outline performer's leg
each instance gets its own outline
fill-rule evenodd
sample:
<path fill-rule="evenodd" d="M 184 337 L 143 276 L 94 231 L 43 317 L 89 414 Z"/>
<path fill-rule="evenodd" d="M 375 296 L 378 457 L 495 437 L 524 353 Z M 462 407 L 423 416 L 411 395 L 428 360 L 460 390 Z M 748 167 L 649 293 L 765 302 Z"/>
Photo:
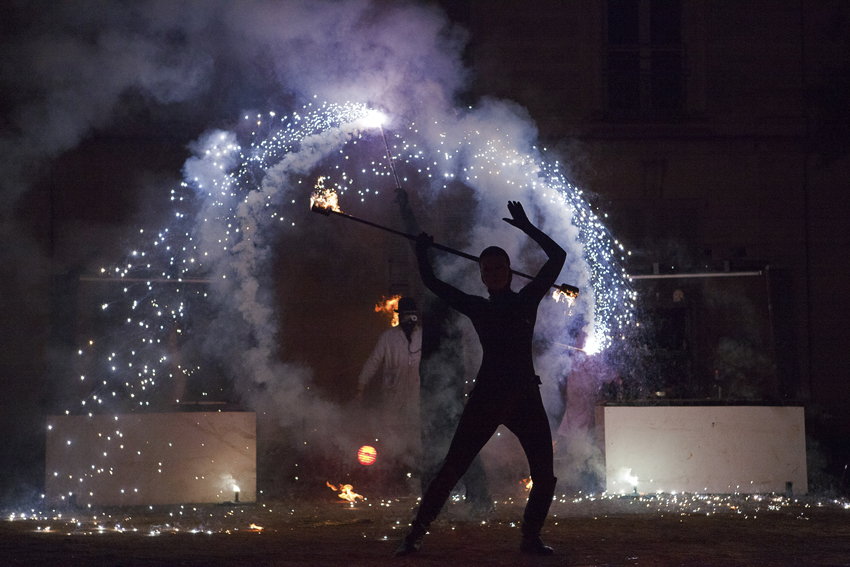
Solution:
<path fill-rule="evenodd" d="M 443 464 L 423 496 L 417 518 L 428 524 L 435 519 L 454 487 L 469 467 L 473 460 L 497 429 L 498 421 L 490 410 L 487 403 L 479 398 L 472 397 L 462 415 Z"/>
<path fill-rule="evenodd" d="M 396 551 L 396 555 L 404 555 L 417 551 L 428 528 L 439 513 L 452 490 L 469 466 L 474 458 L 487 442 L 498 426 L 498 420 L 482 401 L 472 396 L 463 413 L 443 464 L 423 495 L 418 511 L 410 530 L 401 545 Z"/>
<path fill-rule="evenodd" d="M 548 420 L 538 389 L 534 387 L 517 406 L 516 411 L 508 426 L 517 436 L 527 456 L 533 483 L 525 510 L 522 526 L 523 540 L 521 548 L 524 552 L 547 555 L 553 552 L 551 548 L 544 545 L 540 539 L 540 533 L 551 505 L 557 480 L 554 475 L 552 440 Z"/>

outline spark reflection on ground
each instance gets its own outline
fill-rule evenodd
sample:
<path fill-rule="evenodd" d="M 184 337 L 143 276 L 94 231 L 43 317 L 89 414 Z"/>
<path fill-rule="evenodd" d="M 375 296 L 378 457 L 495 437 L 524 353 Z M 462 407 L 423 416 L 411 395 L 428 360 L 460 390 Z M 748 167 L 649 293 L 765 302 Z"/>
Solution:
<path fill-rule="evenodd" d="M 124 508 L 100 511 L 40 510 L 6 512 L 7 523 L 23 527 L 25 531 L 58 536 L 95 536 L 106 534 L 157 536 L 165 534 L 192 533 L 235 535 L 241 533 L 269 533 L 285 529 L 292 524 L 326 526 L 362 521 L 387 526 L 387 538 L 398 538 L 397 530 L 405 530 L 419 501 L 414 496 L 391 499 L 366 499 L 342 508 L 333 499 L 226 506 L 222 505 Z M 777 514 L 807 521 L 815 509 L 850 514 L 850 503 L 847 499 L 823 498 L 813 496 L 789 497 L 773 494 L 660 494 L 628 496 L 603 494 L 556 495 L 551 508 L 548 523 L 557 527 L 559 520 L 631 515 L 672 516 L 707 516 L 754 521 Z M 518 527 L 527 498 L 521 496 L 496 498 L 489 513 L 482 517 L 472 517 L 463 496 L 454 495 L 447 504 L 441 522 L 449 524 L 468 521 L 486 525 Z"/>

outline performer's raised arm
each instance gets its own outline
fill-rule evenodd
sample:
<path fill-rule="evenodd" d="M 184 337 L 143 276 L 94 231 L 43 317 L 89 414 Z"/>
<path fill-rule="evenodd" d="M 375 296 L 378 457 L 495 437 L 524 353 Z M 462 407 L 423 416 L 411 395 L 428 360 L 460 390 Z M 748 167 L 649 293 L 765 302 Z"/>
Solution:
<path fill-rule="evenodd" d="M 544 295 L 555 282 L 566 260 L 566 252 L 550 237 L 530 222 L 520 202 L 508 201 L 508 209 L 513 218 L 504 218 L 503 220 L 521 230 L 534 240 L 548 256 L 548 260 L 540 270 L 532 282 L 525 286 L 529 293 Z"/>
<path fill-rule="evenodd" d="M 429 256 L 429 250 L 434 241 L 431 235 L 421 232 L 416 241 L 416 253 L 419 270 L 423 282 L 426 287 L 436 295 L 457 309 L 457 304 L 465 299 L 468 295 L 453 286 L 437 278 L 432 268 Z"/>

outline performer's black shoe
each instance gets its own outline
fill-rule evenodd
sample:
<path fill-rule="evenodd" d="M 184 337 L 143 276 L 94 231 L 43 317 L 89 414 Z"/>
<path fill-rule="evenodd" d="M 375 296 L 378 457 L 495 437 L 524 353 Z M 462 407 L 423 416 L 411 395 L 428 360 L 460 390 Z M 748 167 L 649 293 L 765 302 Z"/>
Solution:
<path fill-rule="evenodd" d="M 424 536 L 428 529 L 418 523 L 414 522 L 411 529 L 402 541 L 402 542 L 395 552 L 395 556 L 405 556 L 418 551 L 420 549 Z"/>
<path fill-rule="evenodd" d="M 539 536 L 523 536 L 520 548 L 522 553 L 544 556 L 549 556 L 554 554 L 554 549 L 544 544 Z"/>

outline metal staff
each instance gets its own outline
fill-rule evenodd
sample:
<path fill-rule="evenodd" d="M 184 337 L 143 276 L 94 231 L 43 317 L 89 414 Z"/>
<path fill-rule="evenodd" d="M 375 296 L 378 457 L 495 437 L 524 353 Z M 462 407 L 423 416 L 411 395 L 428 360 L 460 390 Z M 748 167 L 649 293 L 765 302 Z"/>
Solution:
<path fill-rule="evenodd" d="M 385 133 L 382 125 L 380 125 L 380 129 L 384 143 L 386 151 L 388 162 L 394 178 L 396 185 L 396 189 L 401 189 L 401 187 L 398 176 L 396 171 L 394 159 L 391 153 Z"/>
<path fill-rule="evenodd" d="M 316 204 L 312 204 L 311 211 L 325 216 L 336 215 L 406 238 L 412 241 L 416 241 L 418 237 L 399 231 L 338 211 Z M 437 243 L 432 243 L 432 247 L 476 262 L 480 261 L 478 257 Z M 579 295 L 579 288 L 566 284 L 551 286 L 574 300 Z M 533 276 L 511 269 L 511 273 L 527 279 L 535 279 Z"/>

